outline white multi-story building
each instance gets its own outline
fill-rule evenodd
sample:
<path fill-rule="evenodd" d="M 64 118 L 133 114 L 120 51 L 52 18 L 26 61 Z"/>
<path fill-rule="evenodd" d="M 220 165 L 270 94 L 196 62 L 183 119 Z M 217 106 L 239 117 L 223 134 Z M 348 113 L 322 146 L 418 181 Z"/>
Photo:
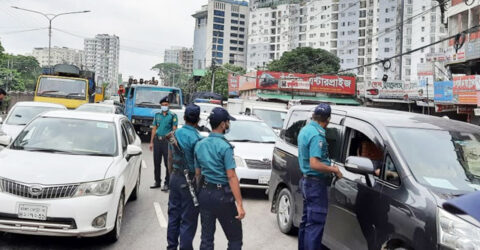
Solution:
<path fill-rule="evenodd" d="M 118 87 L 119 61 L 120 42 L 118 36 L 105 34 L 99 34 L 91 39 L 85 39 L 84 43 L 85 59 L 85 63 L 86 69 L 94 71 L 97 84 L 109 83 L 108 90 L 112 95 Z"/>
<path fill-rule="evenodd" d="M 174 63 L 180 65 L 187 73 L 191 73 L 193 68 L 193 49 L 191 48 L 179 47 L 173 47 L 165 50 L 164 63 Z"/>
<path fill-rule="evenodd" d="M 216 64 L 231 64 L 243 67 L 246 67 L 246 48 L 248 29 L 248 2 L 231 0 L 209 0 L 208 5 L 202 6 L 201 10 L 192 15 L 196 20 L 195 24 L 194 43 L 193 69 L 204 69 L 208 67 L 215 61 Z"/>
<path fill-rule="evenodd" d="M 57 46 L 51 48 L 51 57 L 50 62 L 51 65 L 62 64 L 72 64 L 81 68 L 83 67 L 84 63 L 84 52 L 81 50 L 73 49 L 65 47 L 55 47 Z M 39 63 L 41 67 L 48 66 L 48 60 L 49 54 L 48 47 L 44 48 L 34 48 L 30 55 L 36 58 Z"/>

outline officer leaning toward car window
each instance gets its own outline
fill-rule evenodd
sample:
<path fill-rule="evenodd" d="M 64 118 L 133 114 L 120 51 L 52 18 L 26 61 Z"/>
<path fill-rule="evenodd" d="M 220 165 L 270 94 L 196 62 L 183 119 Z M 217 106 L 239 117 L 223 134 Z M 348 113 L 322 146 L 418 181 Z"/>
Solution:
<path fill-rule="evenodd" d="M 343 177 L 338 167 L 331 164 L 328 152 L 328 144 L 325 136 L 326 128 L 329 123 L 331 114 L 331 108 L 329 104 L 322 103 L 317 106 L 314 111 L 311 122 L 303 128 L 301 130 L 298 136 L 298 157 L 300 168 L 303 174 L 300 184 L 304 200 L 304 204 L 302 220 L 300 225 L 298 238 L 299 246 L 299 250 L 307 250 L 322 249 L 322 239 L 328 206 L 327 187 L 329 178 L 332 172 L 339 178 Z"/>
<path fill-rule="evenodd" d="M 197 230 L 198 216 L 199 212 L 198 207 L 195 207 L 191 196 L 185 175 L 184 170 L 188 170 L 190 180 L 193 180 L 195 174 L 194 157 L 194 149 L 197 142 L 202 138 L 196 128 L 200 119 L 200 107 L 194 104 L 190 104 L 186 108 L 184 117 L 185 125 L 174 133 L 178 146 L 181 151 L 174 150 L 170 144 L 170 149 L 172 153 L 173 161 L 173 169 L 170 181 L 170 188 L 168 208 L 168 219 L 167 240 L 168 244 L 167 249 L 177 249 L 180 236 L 180 249 L 193 249 L 192 242 Z"/>
<path fill-rule="evenodd" d="M 212 131 L 208 137 L 198 142 L 195 148 L 195 164 L 197 174 L 202 174 L 204 178 L 199 194 L 201 221 L 202 228 L 200 249 L 214 249 L 214 239 L 216 220 L 218 219 L 228 240 L 228 249 L 242 249 L 242 228 L 241 219 L 245 217 L 239 183 L 235 170 L 235 166 L 233 147 L 223 135 L 229 132 L 230 120 L 235 120 L 225 109 L 218 107 L 213 109 L 209 117 L 211 127 Z"/>
<path fill-rule="evenodd" d="M 161 185 L 161 162 L 163 157 L 166 172 L 164 186 L 162 187 L 162 191 L 168 191 L 169 187 L 169 182 L 168 159 L 168 141 L 165 136 L 172 131 L 176 130 L 178 124 L 178 120 L 177 115 L 169 110 L 169 103 L 168 96 L 166 96 L 160 100 L 161 108 L 161 112 L 156 113 L 152 124 L 152 132 L 151 139 L 149 148 L 152 152 L 153 149 L 154 161 L 154 172 L 155 184 L 149 188 L 159 188 Z"/>

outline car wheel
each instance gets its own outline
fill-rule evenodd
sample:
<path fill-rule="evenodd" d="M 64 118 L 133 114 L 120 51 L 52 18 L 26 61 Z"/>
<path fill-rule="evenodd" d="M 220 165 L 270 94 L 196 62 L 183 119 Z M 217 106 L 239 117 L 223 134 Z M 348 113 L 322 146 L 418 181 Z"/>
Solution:
<path fill-rule="evenodd" d="M 141 179 L 141 165 L 140 168 L 136 182 L 136 185 L 130 196 L 129 201 L 136 201 L 138 198 L 139 194 L 139 190 Z"/>
<path fill-rule="evenodd" d="M 124 212 L 125 196 L 122 191 L 117 208 L 117 213 L 115 223 L 115 225 L 112 231 L 107 234 L 106 237 L 109 242 L 117 242 L 120 237 L 123 219 Z"/>
<path fill-rule="evenodd" d="M 290 192 L 287 188 L 283 188 L 278 195 L 276 204 L 277 208 L 276 210 L 277 216 L 277 223 L 280 231 L 286 234 L 294 234 L 293 217 L 293 201 L 292 196 Z"/>

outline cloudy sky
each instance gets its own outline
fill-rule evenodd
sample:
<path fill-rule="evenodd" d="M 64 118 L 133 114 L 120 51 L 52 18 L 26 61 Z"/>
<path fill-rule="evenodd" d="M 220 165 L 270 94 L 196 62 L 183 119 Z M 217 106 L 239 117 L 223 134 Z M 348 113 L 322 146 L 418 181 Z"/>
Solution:
<path fill-rule="evenodd" d="M 61 16 L 54 20 L 53 27 L 60 30 L 53 30 L 52 46 L 61 46 L 79 49 L 83 49 L 83 40 L 87 37 L 93 37 L 97 34 L 103 33 L 114 34 L 120 37 L 121 50 L 120 55 L 120 70 L 125 80 L 130 75 L 146 79 L 156 75 L 154 71 L 150 70 L 152 66 L 163 61 L 164 50 L 172 46 L 181 46 L 192 47 L 193 41 L 194 20 L 191 16 L 195 11 L 200 9 L 202 4 L 206 4 L 208 0 L 0 0 L 0 41 L 8 53 L 23 54 L 31 52 L 34 47 L 48 47 L 48 21 L 40 15 L 21 11 L 10 7 L 15 6 L 47 13 L 57 13 L 86 10 L 90 9 L 91 13 Z"/>

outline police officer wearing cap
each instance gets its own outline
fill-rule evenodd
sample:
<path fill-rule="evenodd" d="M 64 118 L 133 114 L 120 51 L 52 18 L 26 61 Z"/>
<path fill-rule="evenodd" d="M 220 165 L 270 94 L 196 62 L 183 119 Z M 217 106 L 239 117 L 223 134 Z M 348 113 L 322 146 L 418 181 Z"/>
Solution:
<path fill-rule="evenodd" d="M 235 166 L 233 147 L 224 136 L 229 130 L 231 120 L 235 120 L 225 109 L 218 107 L 213 109 L 209 117 L 211 127 L 212 131 L 208 137 L 198 142 L 195 148 L 196 171 L 204 176 L 204 181 L 201 185 L 199 196 L 202 232 L 200 250 L 210 249 L 214 249 L 214 238 L 216 222 L 217 218 L 222 227 L 228 241 L 228 249 L 242 249 L 242 228 L 241 219 L 245 217 L 239 183 L 235 170 Z"/>
<path fill-rule="evenodd" d="M 174 150 L 172 145 L 169 146 L 172 153 L 173 161 L 173 169 L 170 181 L 170 189 L 168 207 L 168 219 L 167 240 L 168 244 L 167 249 L 177 249 L 179 244 L 180 237 L 180 249 L 193 249 L 192 242 L 196 232 L 197 228 L 199 210 L 194 205 L 189 189 L 184 171 L 186 168 L 189 173 L 189 179 L 193 180 L 195 174 L 194 159 L 194 149 L 197 142 L 202 138 L 196 128 L 200 119 L 200 107 L 191 103 L 186 108 L 184 117 L 185 125 L 174 132 L 175 137 L 179 148 Z"/>
<path fill-rule="evenodd" d="M 325 136 L 326 130 L 325 130 L 329 123 L 331 114 L 331 109 L 330 105 L 322 103 L 315 108 L 311 122 L 303 128 L 301 130 L 298 136 L 298 158 L 300 167 L 303 177 L 300 182 L 302 192 L 304 200 L 303 215 L 299 230 L 298 243 L 299 241 L 299 250 L 309 250 L 322 249 L 322 239 L 327 212 L 328 205 L 327 188 L 329 177 L 333 173 L 339 178 L 343 177 L 338 167 L 331 164 L 328 152 L 328 144 Z"/>
<path fill-rule="evenodd" d="M 168 96 L 166 96 L 160 100 L 161 108 L 161 112 L 156 113 L 152 124 L 152 128 L 150 145 L 149 147 L 152 152 L 153 149 L 154 159 L 154 174 L 155 184 L 150 188 L 159 188 L 161 185 L 161 165 L 162 157 L 164 162 L 165 168 L 165 181 L 163 186 L 162 191 L 168 191 L 169 177 L 169 173 L 167 168 L 168 164 L 168 142 L 165 136 L 172 131 L 176 130 L 178 124 L 178 120 L 177 115 L 169 110 L 169 103 Z"/>

